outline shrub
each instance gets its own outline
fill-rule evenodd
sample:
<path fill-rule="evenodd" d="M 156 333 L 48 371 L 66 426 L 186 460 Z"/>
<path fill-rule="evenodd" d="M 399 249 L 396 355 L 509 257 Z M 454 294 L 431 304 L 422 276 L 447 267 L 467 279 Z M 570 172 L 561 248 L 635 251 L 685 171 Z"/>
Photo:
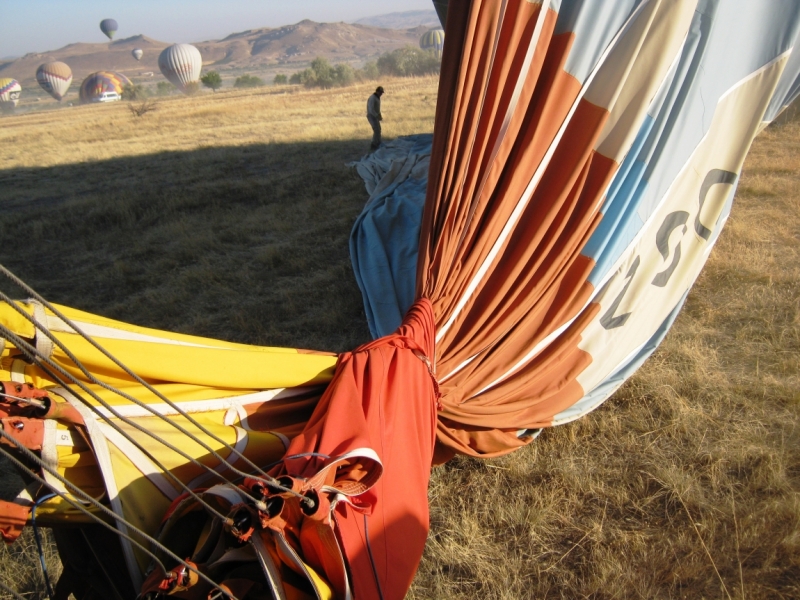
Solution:
<path fill-rule="evenodd" d="M 440 68 L 440 62 L 432 50 L 425 51 L 411 46 L 407 46 L 382 55 L 378 58 L 377 67 L 380 75 L 387 76 L 419 76 L 438 73 Z"/>
<path fill-rule="evenodd" d="M 156 101 L 146 99 L 136 105 L 132 102 L 127 105 L 133 117 L 141 117 L 145 114 L 154 110 L 156 110 Z"/>
<path fill-rule="evenodd" d="M 335 70 L 328 61 L 328 60 L 322 57 L 316 57 L 311 64 L 311 69 L 314 74 L 314 80 L 312 84 L 306 83 L 307 87 L 320 87 L 326 90 L 334 86 Z"/>
<path fill-rule="evenodd" d="M 176 90 L 175 86 L 171 83 L 166 81 L 159 81 L 156 86 L 156 95 L 161 96 L 166 96 L 172 94 Z"/>
<path fill-rule="evenodd" d="M 312 62 L 310 68 L 297 72 L 290 77 L 289 82 L 293 84 L 301 84 L 307 87 L 319 87 L 325 89 L 329 89 L 333 87 L 341 87 L 353 84 L 356 79 L 356 72 L 351 66 L 344 64 L 331 65 L 325 57 L 317 57 Z"/>
<path fill-rule="evenodd" d="M 184 94 L 189 95 L 193 95 L 197 93 L 200 89 L 200 83 L 197 81 L 192 81 L 187 83 L 183 86 L 183 90 Z"/>
<path fill-rule="evenodd" d="M 287 83 L 288 80 L 286 75 L 284 74 L 276 74 L 274 80 L 273 79 L 274 84 L 278 85 L 282 85 Z"/>
<path fill-rule="evenodd" d="M 210 71 L 200 78 L 200 80 L 205 87 L 211 88 L 215 93 L 217 89 L 222 88 L 222 79 L 218 72 L 214 71 Z"/>
<path fill-rule="evenodd" d="M 122 100 L 135 101 L 143 100 L 149 96 L 148 91 L 140 84 L 130 84 L 123 86 L 121 96 Z"/>
<path fill-rule="evenodd" d="M 315 80 L 315 76 L 314 72 L 310 69 L 306 69 L 303 71 L 297 72 L 292 75 L 289 80 L 289 83 L 294 84 L 298 84 L 309 85 L 309 82 L 313 82 Z"/>
<path fill-rule="evenodd" d="M 355 70 L 350 65 L 344 64 L 337 64 L 333 72 L 333 78 L 334 84 L 341 87 L 351 85 L 355 82 Z"/>
<path fill-rule="evenodd" d="M 237 78 L 234 84 L 234 88 L 252 88 L 259 87 L 265 85 L 262 79 L 258 77 L 246 74 Z"/>
<path fill-rule="evenodd" d="M 370 80 L 374 80 L 378 79 L 380 74 L 378 68 L 376 61 L 368 61 L 363 67 L 360 71 L 363 79 Z"/>

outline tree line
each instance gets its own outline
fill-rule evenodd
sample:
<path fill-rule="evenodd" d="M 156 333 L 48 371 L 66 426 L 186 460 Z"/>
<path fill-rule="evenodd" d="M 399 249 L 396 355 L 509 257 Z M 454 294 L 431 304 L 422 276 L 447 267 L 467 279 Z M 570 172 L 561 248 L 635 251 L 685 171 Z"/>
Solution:
<path fill-rule="evenodd" d="M 326 89 L 351 85 L 360 82 L 377 79 L 383 76 L 405 77 L 431 75 L 439 72 L 441 64 L 433 50 L 424 50 L 409 46 L 383 54 L 375 61 L 369 61 L 360 69 L 356 69 L 346 64 L 331 65 L 328 60 L 318 56 L 307 69 L 295 73 L 288 78 L 282 74 L 276 75 L 274 84 L 298 84 Z"/>
<path fill-rule="evenodd" d="M 358 70 L 347 64 L 331 64 L 325 57 L 317 57 L 311 63 L 310 67 L 291 75 L 277 74 L 272 82 L 277 85 L 291 84 L 324 89 L 347 86 L 366 81 L 376 80 L 382 77 L 401 77 L 422 76 L 439 73 L 441 64 L 433 50 L 424 50 L 409 46 L 382 54 L 377 60 L 368 62 Z M 151 95 L 151 91 L 144 86 L 131 84 L 123 88 L 122 97 L 127 100 L 141 100 Z M 223 86 L 222 76 L 217 71 L 209 71 L 200 78 L 201 84 L 215 92 Z M 253 88 L 265 85 L 265 81 L 256 76 L 245 74 L 236 78 L 233 88 Z M 169 95 L 176 89 L 170 82 L 159 82 L 154 91 L 157 96 Z M 196 92 L 200 85 L 195 84 L 194 89 L 189 88 L 188 93 Z"/>

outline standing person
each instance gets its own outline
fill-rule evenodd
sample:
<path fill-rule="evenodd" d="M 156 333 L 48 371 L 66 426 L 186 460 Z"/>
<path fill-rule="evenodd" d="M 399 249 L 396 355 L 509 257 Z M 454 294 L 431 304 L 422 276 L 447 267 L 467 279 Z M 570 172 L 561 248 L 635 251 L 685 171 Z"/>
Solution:
<path fill-rule="evenodd" d="M 373 136 L 371 146 L 371 151 L 377 150 L 381 143 L 381 128 L 380 121 L 382 120 L 380 99 L 384 92 L 383 87 L 379 86 L 369 98 L 367 104 L 367 118 L 373 130 Z"/>

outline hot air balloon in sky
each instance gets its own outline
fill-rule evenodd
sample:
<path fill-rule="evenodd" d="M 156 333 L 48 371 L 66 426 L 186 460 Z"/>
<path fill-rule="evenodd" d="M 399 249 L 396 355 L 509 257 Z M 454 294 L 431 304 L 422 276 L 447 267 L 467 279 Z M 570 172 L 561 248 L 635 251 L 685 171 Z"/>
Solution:
<path fill-rule="evenodd" d="M 190 44 L 175 44 L 163 50 L 159 56 L 158 63 L 160 69 L 165 78 L 175 85 L 179 90 L 185 93 L 191 84 L 199 81 L 202 64 L 202 58 L 198 49 Z"/>
<path fill-rule="evenodd" d="M 101 101 L 104 94 L 113 92 L 121 96 L 123 87 L 131 83 L 129 79 L 123 75 L 119 73 L 111 71 L 99 71 L 91 74 L 85 78 L 81 85 L 79 93 L 81 102 L 85 103 Z"/>
<path fill-rule="evenodd" d="M 435 28 L 428 31 L 423 34 L 420 39 L 420 47 L 424 50 L 433 50 L 436 54 L 437 58 L 441 58 L 442 51 L 444 44 L 445 33 L 443 29 L 439 28 Z"/>
<path fill-rule="evenodd" d="M 12 111 L 17 105 L 22 89 L 18 81 L 10 78 L 2 78 L 0 81 L 0 108 L 4 111 Z"/>
<path fill-rule="evenodd" d="M 58 61 L 52 61 L 39 66 L 36 73 L 36 78 L 39 85 L 55 99 L 61 101 L 66 94 L 71 84 L 73 77 L 70 67 L 65 63 Z"/>
<path fill-rule="evenodd" d="M 244 597 L 254 584 L 271 597 L 403 600 L 411 585 L 429 533 L 428 490 L 431 466 L 459 454 L 483 458 L 503 455 L 533 442 L 540 430 L 572 421 L 599 407 L 654 352 L 675 320 L 727 220 L 745 157 L 753 138 L 800 93 L 800 5 L 795 1 L 616 0 L 613 4 L 580 0 L 435 0 L 447 28 L 433 135 L 418 136 L 394 156 L 368 156 L 371 172 L 385 171 L 351 233 L 349 252 L 374 340 L 343 354 L 248 346 L 134 326 L 47 303 L 26 286 L 27 302 L 0 302 L 1 380 L 0 416 L 25 419 L 25 438 L 0 428 L 0 455 L 14 461 L 8 445 L 40 451 L 26 472 L 50 486 L 22 504 L 0 499 L 0 532 L 8 542 L 18 536 L 34 505 L 54 524 L 69 523 L 76 510 L 115 525 L 121 536 L 117 572 L 128 572 L 131 597 L 161 598 L 173 591 L 193 597 Z M 201 56 L 195 47 L 179 43 L 161 52 L 159 65 L 166 78 L 183 90 L 200 76 Z M 83 101 L 128 82 L 118 73 L 89 75 L 80 88 Z M 0 80 L 0 91 L 18 90 L 15 80 Z M 155 551 L 154 535 L 174 552 Z"/>
<path fill-rule="evenodd" d="M 103 19 L 100 23 L 100 29 L 109 39 L 113 39 L 115 34 L 118 29 L 118 24 L 116 20 L 108 18 L 109 19 Z"/>
<path fill-rule="evenodd" d="M 143 56 L 144 52 L 141 48 L 134 48 L 131 52 L 132 56 L 138 61 L 140 61 Z"/>

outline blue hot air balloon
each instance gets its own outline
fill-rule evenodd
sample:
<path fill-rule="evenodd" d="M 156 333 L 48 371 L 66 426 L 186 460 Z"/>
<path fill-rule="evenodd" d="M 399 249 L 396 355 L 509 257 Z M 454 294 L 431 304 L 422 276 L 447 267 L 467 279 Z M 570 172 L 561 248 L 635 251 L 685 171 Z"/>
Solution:
<path fill-rule="evenodd" d="M 100 29 L 109 39 L 113 39 L 114 35 L 118 29 L 118 24 L 116 20 L 108 18 L 109 19 L 103 19 L 100 23 Z"/>

